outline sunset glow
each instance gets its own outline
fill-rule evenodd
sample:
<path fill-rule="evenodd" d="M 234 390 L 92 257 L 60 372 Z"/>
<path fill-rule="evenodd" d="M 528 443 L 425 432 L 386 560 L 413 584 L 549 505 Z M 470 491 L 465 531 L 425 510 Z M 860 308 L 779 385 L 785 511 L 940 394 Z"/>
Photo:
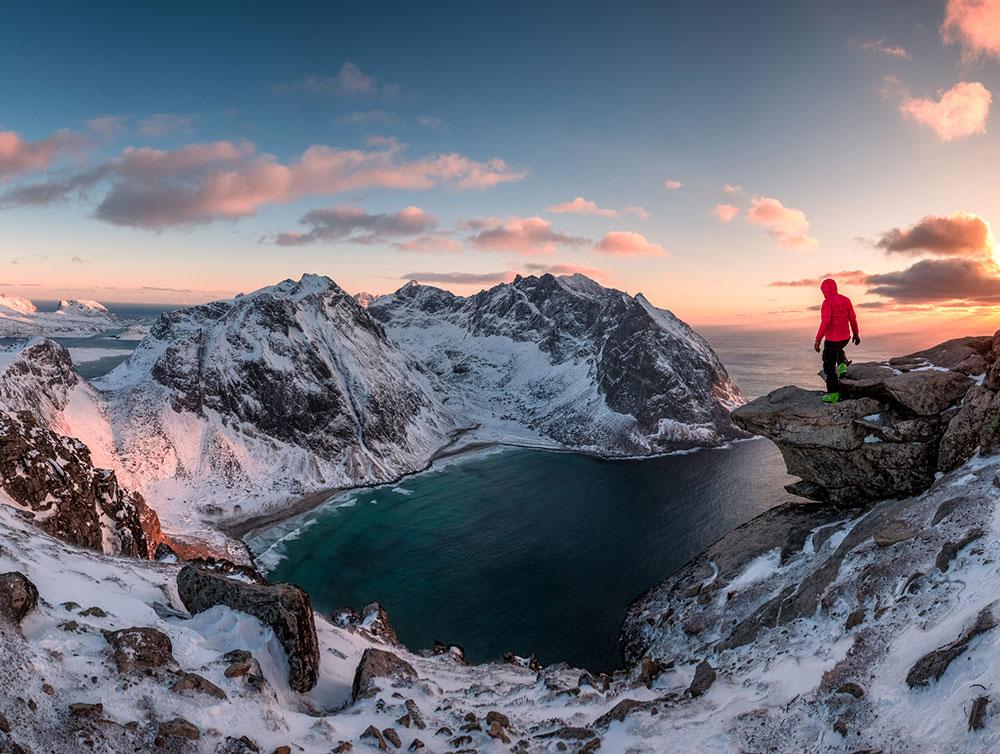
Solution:
<path fill-rule="evenodd" d="M 796 328 L 815 318 L 816 286 L 788 284 L 833 273 L 863 311 L 867 330 L 993 328 L 1000 296 L 997 247 L 990 225 L 1000 214 L 993 164 L 997 150 L 993 113 L 1000 76 L 1000 1 L 945 0 L 923 3 L 771 4 L 764 9 L 734 4 L 723 13 L 643 2 L 608 26 L 598 5 L 582 6 L 572 33 L 552 33 L 566 24 L 555 8 L 533 8 L 534 24 L 519 24 L 512 9 L 458 6 L 442 21 L 410 8 L 372 10 L 361 22 L 345 7 L 297 15 L 280 39 L 240 37 L 225 49 L 197 44 L 178 18 L 150 20 L 141 7 L 107 18 L 74 6 L 63 9 L 64 27 L 87 30 L 78 36 L 29 23 L 29 5 L 12 7 L 0 53 L 6 69 L 22 72 L 5 82 L 0 130 L 1 291 L 37 299 L 80 297 L 109 301 L 197 302 L 229 296 L 308 271 L 326 274 L 351 291 L 390 292 L 413 276 L 465 295 L 520 274 L 577 270 L 631 293 L 639 292 L 695 324 Z M 233 10 L 255 29 L 269 9 L 241 6 L 204 9 L 198 27 L 224 35 Z M 493 53 L 458 32 L 481 26 L 526 53 L 499 71 Z M 126 77 L 87 51 L 112 46 L 131 63 Z M 370 44 L 356 29 L 381 29 L 379 45 Z M 125 26 L 149 30 L 142 40 L 119 32 Z"/>

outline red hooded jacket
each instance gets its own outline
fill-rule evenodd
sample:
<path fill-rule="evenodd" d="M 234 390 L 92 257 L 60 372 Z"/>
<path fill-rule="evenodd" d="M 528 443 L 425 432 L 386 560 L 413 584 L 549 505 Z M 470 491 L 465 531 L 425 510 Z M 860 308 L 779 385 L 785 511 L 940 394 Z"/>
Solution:
<path fill-rule="evenodd" d="M 821 322 L 816 337 L 817 343 L 825 337 L 828 341 L 844 341 L 849 340 L 852 334 L 858 337 L 859 333 L 858 323 L 851 300 L 847 297 L 838 293 L 837 284 L 833 279 L 825 279 L 820 286 L 825 298 L 821 308 Z"/>

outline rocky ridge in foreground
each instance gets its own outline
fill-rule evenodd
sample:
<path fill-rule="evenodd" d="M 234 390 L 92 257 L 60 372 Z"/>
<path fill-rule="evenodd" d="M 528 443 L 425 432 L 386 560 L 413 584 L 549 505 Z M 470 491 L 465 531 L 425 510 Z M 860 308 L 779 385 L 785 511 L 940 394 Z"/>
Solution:
<path fill-rule="evenodd" d="M 973 337 L 950 340 L 931 349 L 880 363 L 851 364 L 843 380 L 842 401 L 832 407 L 819 402 L 820 393 L 793 387 L 784 387 L 733 411 L 733 421 L 746 430 L 772 439 L 780 449 L 790 473 L 803 479 L 788 490 L 806 498 L 849 504 L 916 494 L 928 488 L 939 473 L 960 467 L 980 449 L 988 453 L 1000 439 L 1000 335 Z"/>

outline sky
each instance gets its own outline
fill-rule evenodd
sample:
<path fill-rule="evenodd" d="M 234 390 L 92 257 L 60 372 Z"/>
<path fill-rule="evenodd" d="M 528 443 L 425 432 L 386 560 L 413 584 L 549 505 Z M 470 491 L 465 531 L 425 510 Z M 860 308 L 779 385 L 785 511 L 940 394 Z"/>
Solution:
<path fill-rule="evenodd" d="M 861 311 L 863 330 L 1000 327 L 1000 277 L 991 222 L 1000 217 L 1000 150 L 993 98 L 1000 89 L 1000 0 L 798 2 L 449 3 L 6 3 L 0 37 L 0 282 L 0 291 L 37 299 L 77 297 L 109 301 L 191 303 L 225 297 L 309 272 L 327 274 L 348 291 L 391 292 L 411 278 L 467 295 L 520 275 L 581 273 L 670 309 L 692 323 L 771 328 L 815 319 L 821 277 L 832 273 Z"/>

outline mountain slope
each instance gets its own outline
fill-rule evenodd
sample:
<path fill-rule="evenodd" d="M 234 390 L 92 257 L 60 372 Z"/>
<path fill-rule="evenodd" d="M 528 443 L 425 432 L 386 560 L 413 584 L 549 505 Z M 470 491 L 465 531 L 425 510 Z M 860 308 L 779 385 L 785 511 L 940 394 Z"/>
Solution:
<path fill-rule="evenodd" d="M 412 283 L 369 304 L 369 311 L 384 324 L 391 338 L 426 364 L 439 378 L 436 384 L 446 403 L 470 424 L 481 424 L 478 436 L 484 439 L 519 440 L 546 445 L 559 445 L 617 456 L 641 455 L 694 447 L 718 445 L 742 434 L 729 422 L 728 411 L 743 400 L 708 343 L 668 311 L 655 308 L 645 298 L 602 287 L 584 275 L 522 277 L 467 298 Z"/>
<path fill-rule="evenodd" d="M 307 275 L 297 282 L 289 280 L 234 299 L 175 311 L 162 316 L 130 358 L 95 384 L 105 395 L 122 467 L 133 483 L 159 505 L 197 500 L 212 504 L 257 496 L 282 498 L 323 487 L 383 481 L 423 467 L 433 452 L 446 443 L 453 422 L 431 392 L 421 367 L 387 340 L 383 329 L 347 294 L 327 278 Z"/>
<path fill-rule="evenodd" d="M 68 337 L 92 335 L 123 327 L 123 322 L 98 302 L 85 300 L 62 300 L 55 312 L 39 312 L 33 303 L 22 298 L 0 294 L 0 337 L 29 337 L 39 335 L 51 337 Z"/>

